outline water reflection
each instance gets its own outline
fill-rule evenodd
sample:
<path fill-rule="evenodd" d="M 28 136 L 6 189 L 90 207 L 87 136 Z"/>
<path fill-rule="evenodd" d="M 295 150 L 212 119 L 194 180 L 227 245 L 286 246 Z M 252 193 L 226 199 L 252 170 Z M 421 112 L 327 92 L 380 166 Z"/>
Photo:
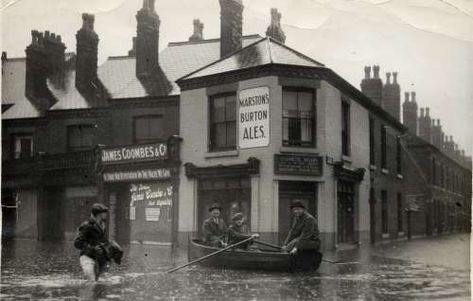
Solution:
<path fill-rule="evenodd" d="M 154 246 L 127 246 L 123 266 L 112 266 L 111 270 L 96 284 L 83 280 L 78 263 L 78 256 L 71 243 L 53 243 L 26 241 L 17 241 L 4 244 L 2 251 L 2 274 L 1 299 L 74 298 L 84 300 L 110 300 L 119 299 L 146 300 L 175 298 L 180 299 L 202 300 L 226 298 L 276 300 L 285 299 L 300 300 L 319 299 L 354 300 L 375 300 L 464 299 L 468 300 L 470 294 L 469 271 L 434 265 L 426 265 L 406 260 L 390 259 L 374 254 L 369 255 L 359 263 L 339 265 L 324 262 L 317 272 L 298 274 L 224 270 L 194 266 L 171 274 L 164 273 L 170 267 L 186 261 L 185 250 L 178 250 L 177 254 L 171 254 L 169 248 Z"/>

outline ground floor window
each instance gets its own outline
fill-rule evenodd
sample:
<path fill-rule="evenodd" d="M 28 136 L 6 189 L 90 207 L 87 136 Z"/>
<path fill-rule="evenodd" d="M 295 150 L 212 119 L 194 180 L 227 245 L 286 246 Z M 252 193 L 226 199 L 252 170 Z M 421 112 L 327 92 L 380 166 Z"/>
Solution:
<path fill-rule="evenodd" d="M 198 185 L 199 192 L 198 199 L 198 228 L 200 232 L 203 221 L 209 216 L 209 207 L 214 203 L 219 203 L 222 208 L 221 216 L 228 225 L 231 221 L 231 217 L 236 213 L 239 212 L 243 213 L 246 219 L 248 227 L 251 227 L 251 182 L 249 177 L 231 177 L 227 178 L 218 178 L 200 179 Z"/>
<path fill-rule="evenodd" d="M 382 221 L 382 232 L 383 234 L 387 234 L 388 232 L 388 201 L 387 192 L 386 190 L 382 190 L 381 193 L 381 201 Z"/>
<path fill-rule="evenodd" d="M 352 242 L 356 241 L 355 232 L 355 194 L 354 185 L 352 182 L 344 181 L 339 181 L 337 187 L 337 203 L 338 207 L 337 214 L 338 220 L 337 224 L 338 230 L 338 243 L 345 243 Z"/>

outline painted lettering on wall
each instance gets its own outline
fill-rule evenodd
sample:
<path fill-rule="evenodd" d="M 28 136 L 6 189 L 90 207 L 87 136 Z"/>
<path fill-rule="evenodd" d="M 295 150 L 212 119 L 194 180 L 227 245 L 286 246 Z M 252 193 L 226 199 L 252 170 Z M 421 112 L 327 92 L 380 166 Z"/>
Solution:
<path fill-rule="evenodd" d="M 127 171 L 105 172 L 103 174 L 103 180 L 106 182 L 115 182 L 135 180 L 145 180 L 162 179 L 171 178 L 171 173 L 170 169 L 166 168 L 157 168 L 155 169 L 147 169 Z"/>
<path fill-rule="evenodd" d="M 136 161 L 143 161 L 157 159 L 163 159 L 167 158 L 167 143 L 155 143 L 153 144 L 128 146 L 117 148 L 110 148 L 102 149 L 101 153 L 101 157 L 102 163 L 114 163 Z"/>
<path fill-rule="evenodd" d="M 269 145 L 270 141 L 270 92 L 268 87 L 258 87 L 240 91 L 238 98 L 238 111 L 239 133 L 239 145 L 240 149 L 260 147 L 265 147 Z"/>

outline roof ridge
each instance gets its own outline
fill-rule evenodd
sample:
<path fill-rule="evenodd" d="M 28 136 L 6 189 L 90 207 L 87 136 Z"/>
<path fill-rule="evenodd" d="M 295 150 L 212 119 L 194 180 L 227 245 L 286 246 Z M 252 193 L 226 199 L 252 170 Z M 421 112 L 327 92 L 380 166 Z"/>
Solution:
<path fill-rule="evenodd" d="M 271 40 L 270 41 L 288 50 L 305 59 L 309 60 L 314 63 L 322 66 L 324 67 L 326 66 L 322 63 L 300 52 L 280 42 L 276 40 L 271 37 L 267 37 Z"/>
<path fill-rule="evenodd" d="M 263 41 L 268 40 L 266 39 L 268 38 L 264 37 L 244 47 L 232 52 L 221 58 L 213 62 L 195 70 L 183 76 L 176 80 L 176 82 L 181 81 L 181 80 L 194 74 L 209 67 L 218 63 L 228 58 L 253 46 Z"/>

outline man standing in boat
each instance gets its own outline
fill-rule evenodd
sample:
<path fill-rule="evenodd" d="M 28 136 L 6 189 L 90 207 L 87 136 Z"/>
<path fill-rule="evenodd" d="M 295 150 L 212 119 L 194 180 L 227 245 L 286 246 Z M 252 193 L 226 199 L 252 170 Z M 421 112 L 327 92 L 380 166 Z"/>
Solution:
<path fill-rule="evenodd" d="M 205 220 L 202 227 L 203 241 L 206 244 L 213 247 L 227 247 L 227 229 L 226 225 L 224 221 L 220 216 L 222 209 L 218 203 L 214 203 L 209 207 L 210 217 Z"/>
<path fill-rule="evenodd" d="M 259 234 L 250 234 L 245 223 L 245 219 L 243 213 L 240 212 L 233 215 L 232 220 L 232 224 L 228 228 L 228 244 L 230 245 L 235 244 L 239 242 L 254 236 L 255 238 L 259 238 Z M 247 242 L 237 247 L 241 249 L 245 249 L 252 248 L 252 242 Z"/>
<path fill-rule="evenodd" d="M 290 207 L 294 218 L 292 226 L 284 242 L 282 249 L 292 255 L 296 255 L 302 251 L 307 251 L 312 250 L 317 252 L 320 248 L 320 244 L 319 231 L 316 219 L 306 211 L 304 204 L 299 200 L 294 200 Z"/>

